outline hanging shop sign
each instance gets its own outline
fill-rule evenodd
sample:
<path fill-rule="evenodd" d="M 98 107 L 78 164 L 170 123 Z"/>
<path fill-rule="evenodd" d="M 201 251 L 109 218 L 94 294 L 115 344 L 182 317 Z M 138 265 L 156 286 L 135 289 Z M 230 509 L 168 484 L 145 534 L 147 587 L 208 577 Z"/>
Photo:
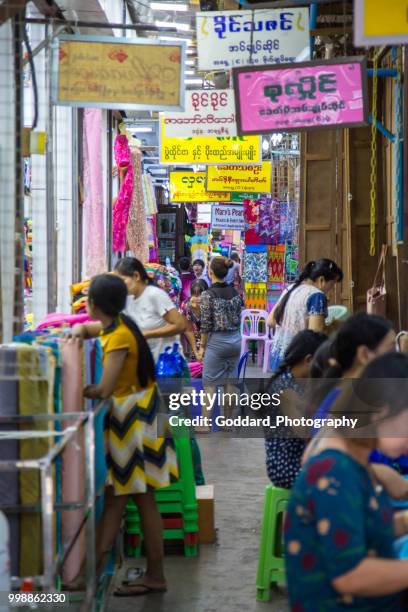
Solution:
<path fill-rule="evenodd" d="M 229 204 L 223 204 L 219 205 L 213 204 L 211 208 L 211 225 L 212 229 L 235 230 L 243 231 L 245 229 L 244 218 L 244 210 L 242 205 L 236 204 L 231 205 Z"/>
<path fill-rule="evenodd" d="M 164 135 L 163 120 L 161 124 L 160 153 L 160 163 L 175 165 L 179 164 L 183 165 L 188 164 L 231 164 L 235 165 L 260 164 L 262 160 L 261 140 L 260 136 L 233 137 L 205 137 L 183 138 L 169 138 Z"/>
<path fill-rule="evenodd" d="M 218 190 L 224 192 L 234 192 L 269 193 L 271 189 L 271 162 L 263 162 L 262 165 L 242 166 L 230 166 L 226 165 L 218 166 L 209 166 L 207 169 L 207 190 L 214 192 Z"/>
<path fill-rule="evenodd" d="M 231 195 L 231 200 L 232 202 L 243 203 L 245 199 L 255 200 L 259 198 L 260 194 L 259 193 L 237 192 L 233 192 Z"/>
<path fill-rule="evenodd" d="M 310 59 L 310 40 L 308 8 L 293 8 L 289 9 L 281 9 L 200 12 L 196 14 L 198 61 L 200 70 L 227 69 L 237 66 L 254 65 L 260 65 L 301 61 Z"/>
<path fill-rule="evenodd" d="M 401 0 L 354 0 L 354 40 L 355 46 L 387 45 L 408 44 L 408 2 Z"/>
<path fill-rule="evenodd" d="M 166 137 L 224 136 L 237 136 L 234 93 L 232 89 L 225 89 L 223 90 L 208 90 L 186 91 L 185 96 L 185 111 L 181 113 L 166 113 L 163 118 L 164 120 L 164 132 Z"/>
<path fill-rule="evenodd" d="M 218 202 L 222 201 L 229 202 L 232 194 L 223 192 L 206 192 L 206 172 L 170 172 L 169 183 L 170 181 L 170 202 Z"/>
<path fill-rule="evenodd" d="M 233 72 L 237 108 L 238 130 L 240 134 L 259 134 L 271 132 L 330 127 L 354 127 L 367 124 L 368 120 L 366 57 L 357 57 L 348 59 L 336 59 L 314 62 L 308 62 L 278 66 L 237 68 Z"/>
<path fill-rule="evenodd" d="M 75 36 L 62 36 L 55 40 L 53 48 L 53 103 L 60 105 L 114 109 L 147 110 L 184 110 L 184 78 L 185 42 L 170 43 L 147 40 L 109 37 Z"/>

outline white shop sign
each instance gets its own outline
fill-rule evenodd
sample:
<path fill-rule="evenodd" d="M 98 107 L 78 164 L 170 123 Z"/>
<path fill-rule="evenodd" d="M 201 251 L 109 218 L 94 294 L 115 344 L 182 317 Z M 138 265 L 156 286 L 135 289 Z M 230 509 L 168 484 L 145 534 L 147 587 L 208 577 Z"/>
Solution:
<path fill-rule="evenodd" d="M 233 89 L 224 89 L 220 90 L 209 90 L 185 91 L 185 112 L 179 112 L 163 113 L 165 137 L 192 137 L 201 136 L 230 137 L 237 136 L 234 93 Z"/>
<path fill-rule="evenodd" d="M 258 10 L 199 12 L 196 16 L 199 70 L 207 70 L 229 68 L 250 65 L 261 65 L 281 63 L 292 63 L 296 61 L 306 61 L 310 59 L 310 43 L 309 16 L 308 7 L 284 9 L 262 9 Z"/>
<path fill-rule="evenodd" d="M 235 230 L 239 230 L 243 231 L 245 229 L 244 218 L 244 211 L 242 205 L 212 204 L 211 215 L 211 225 L 213 229 Z"/>

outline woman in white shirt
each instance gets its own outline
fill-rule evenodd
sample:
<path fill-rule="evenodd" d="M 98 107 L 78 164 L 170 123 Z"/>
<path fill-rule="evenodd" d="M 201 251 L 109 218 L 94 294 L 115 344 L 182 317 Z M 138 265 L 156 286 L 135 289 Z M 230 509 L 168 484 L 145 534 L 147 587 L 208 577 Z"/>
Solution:
<path fill-rule="evenodd" d="M 175 305 L 165 291 L 151 284 L 144 266 L 137 258 L 126 257 L 119 260 L 115 267 L 115 273 L 119 275 L 127 285 L 128 293 L 128 299 L 125 313 L 134 320 L 139 327 L 147 341 L 156 362 L 167 346 L 171 346 L 175 342 L 181 343 L 178 335 L 187 329 L 185 318 L 180 314 Z"/>

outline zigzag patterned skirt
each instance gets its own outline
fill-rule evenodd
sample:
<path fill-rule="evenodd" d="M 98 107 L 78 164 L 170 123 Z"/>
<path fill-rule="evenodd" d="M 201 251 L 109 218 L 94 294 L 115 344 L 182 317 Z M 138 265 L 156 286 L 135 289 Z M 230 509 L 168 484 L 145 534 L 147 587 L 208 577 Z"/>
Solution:
<path fill-rule="evenodd" d="M 113 485 L 115 495 L 145 493 L 148 487 L 159 488 L 166 487 L 178 478 L 178 470 L 177 459 L 170 429 L 163 418 L 158 419 L 160 397 L 156 385 L 145 390 L 122 398 L 113 398 L 111 407 L 105 418 L 105 448 L 108 473 L 106 485 Z"/>

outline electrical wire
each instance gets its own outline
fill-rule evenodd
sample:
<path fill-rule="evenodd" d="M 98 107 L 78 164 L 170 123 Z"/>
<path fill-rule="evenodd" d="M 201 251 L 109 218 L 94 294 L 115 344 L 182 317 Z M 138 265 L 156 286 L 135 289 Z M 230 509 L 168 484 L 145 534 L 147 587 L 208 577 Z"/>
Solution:
<path fill-rule="evenodd" d="M 34 105 L 34 115 L 31 129 L 33 130 L 36 128 L 38 121 L 38 92 L 36 74 L 33 56 L 31 47 L 26 27 L 25 25 L 23 28 L 23 38 L 27 51 L 28 56 L 28 60 L 30 67 L 32 78 L 33 89 Z"/>

